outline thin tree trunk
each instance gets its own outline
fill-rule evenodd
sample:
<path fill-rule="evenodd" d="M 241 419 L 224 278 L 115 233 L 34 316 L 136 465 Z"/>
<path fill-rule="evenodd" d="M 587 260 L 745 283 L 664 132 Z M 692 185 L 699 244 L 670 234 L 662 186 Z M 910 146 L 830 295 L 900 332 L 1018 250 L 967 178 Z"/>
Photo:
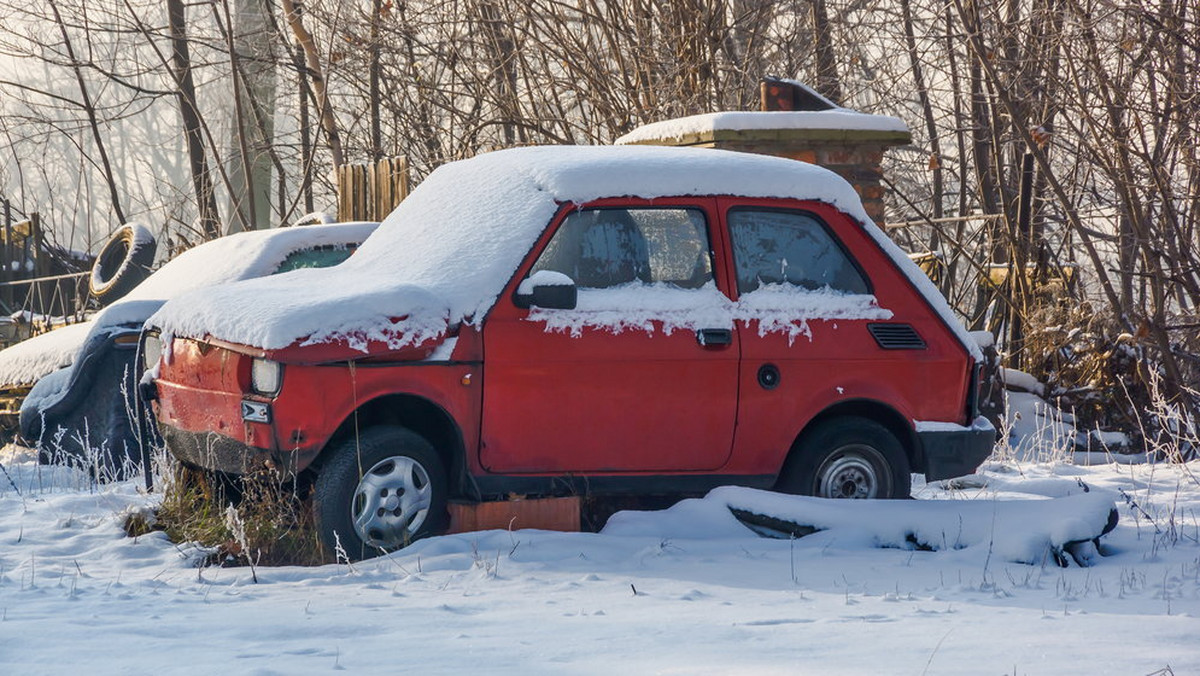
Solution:
<path fill-rule="evenodd" d="M 817 61 L 817 68 L 816 89 L 825 97 L 838 104 L 842 103 L 841 98 L 840 80 L 837 70 L 837 59 L 832 40 L 832 33 L 825 0 L 811 0 L 813 27 L 815 38 L 815 49 Z"/>
<path fill-rule="evenodd" d="M 339 134 L 330 101 L 315 41 L 311 33 L 304 27 L 299 9 L 293 0 L 281 0 L 281 5 L 284 11 L 286 21 L 304 52 L 309 75 L 318 103 L 318 116 L 327 138 L 334 166 L 341 166 L 344 160 Z"/>
<path fill-rule="evenodd" d="M 196 103 L 195 90 L 185 24 L 185 10 L 182 0 L 167 0 L 169 27 L 172 45 L 172 64 L 177 85 L 178 98 L 188 151 L 191 174 L 201 228 L 205 239 L 212 239 L 221 235 L 219 215 L 205 153 L 199 112 Z"/>
<path fill-rule="evenodd" d="M 257 212 L 254 180 L 247 136 L 247 126 L 245 106 L 245 98 L 240 91 L 246 86 L 239 74 L 239 58 L 235 43 L 231 12 L 228 0 L 221 0 L 224 12 L 226 44 L 229 56 L 234 90 L 234 139 L 237 153 L 240 158 L 240 172 L 236 165 L 233 171 L 234 183 L 231 187 L 230 199 L 239 229 L 244 231 L 255 229 L 254 216 Z"/>
<path fill-rule="evenodd" d="M 369 97 L 371 160 L 375 163 L 382 158 L 381 127 L 380 119 L 382 104 L 380 98 L 380 72 L 381 64 L 379 24 L 382 10 L 382 0 L 372 0 L 372 11 L 370 25 Z"/>
<path fill-rule="evenodd" d="M 936 123 L 917 48 L 911 8 L 911 0 L 901 0 L 902 17 L 911 70 L 918 95 L 927 132 L 932 158 L 930 164 L 932 168 L 933 189 L 932 204 L 933 217 L 937 220 L 945 216 L 942 202 L 944 178 L 943 160 Z M 938 233 L 935 229 L 930 236 L 929 248 L 936 251 L 939 245 Z"/>
<path fill-rule="evenodd" d="M 99 154 L 113 209 L 119 223 L 124 223 L 126 219 L 120 200 L 115 178 L 108 156 L 93 102 L 64 22 L 58 9 L 56 0 L 48 0 L 61 36 L 80 90 L 84 110 L 88 118 L 90 129 Z"/>
<path fill-rule="evenodd" d="M 310 128 L 309 99 L 311 92 L 307 70 L 305 66 L 303 49 L 300 45 L 296 45 L 292 55 L 298 75 L 299 83 L 299 118 L 301 149 L 301 156 L 303 165 L 301 190 L 304 201 L 306 214 L 314 212 L 314 202 L 312 186 L 312 173 L 313 157 Z"/>

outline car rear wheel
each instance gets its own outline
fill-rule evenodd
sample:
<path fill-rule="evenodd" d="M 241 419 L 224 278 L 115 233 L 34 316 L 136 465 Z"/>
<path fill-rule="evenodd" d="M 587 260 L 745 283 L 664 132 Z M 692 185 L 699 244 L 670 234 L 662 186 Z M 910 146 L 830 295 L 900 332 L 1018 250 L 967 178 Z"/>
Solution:
<path fill-rule="evenodd" d="M 777 485 L 784 492 L 828 498 L 856 499 L 909 497 L 911 489 L 911 478 L 908 460 L 900 443 L 889 430 L 873 420 L 855 416 L 845 416 L 823 422 L 805 434 L 793 451 Z"/>
<path fill-rule="evenodd" d="M 428 441 L 407 429 L 391 426 L 382 426 L 366 430 L 357 438 L 350 438 L 334 449 L 332 457 L 319 471 L 314 488 L 314 512 L 319 536 L 326 550 L 333 556 L 343 556 L 356 561 L 401 548 L 420 538 L 440 532 L 444 527 L 446 512 L 447 482 L 442 462 Z"/>

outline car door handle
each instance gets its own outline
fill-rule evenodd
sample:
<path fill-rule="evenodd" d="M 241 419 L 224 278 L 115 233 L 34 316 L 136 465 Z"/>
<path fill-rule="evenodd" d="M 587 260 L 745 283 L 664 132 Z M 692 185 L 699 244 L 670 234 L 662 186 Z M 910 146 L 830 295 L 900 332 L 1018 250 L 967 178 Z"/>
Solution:
<path fill-rule="evenodd" d="M 717 329 L 710 328 L 696 330 L 696 338 L 699 345 L 707 347 L 710 346 L 720 346 L 731 345 L 733 338 L 732 331 L 728 329 Z"/>

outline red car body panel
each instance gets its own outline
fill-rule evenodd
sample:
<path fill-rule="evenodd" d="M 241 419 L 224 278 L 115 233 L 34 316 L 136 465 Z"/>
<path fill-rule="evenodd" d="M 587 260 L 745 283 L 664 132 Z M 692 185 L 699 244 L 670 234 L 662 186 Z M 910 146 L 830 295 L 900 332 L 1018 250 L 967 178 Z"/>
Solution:
<path fill-rule="evenodd" d="M 473 477 L 680 475 L 774 476 L 801 432 L 821 412 L 848 402 L 866 402 L 889 409 L 911 430 L 914 419 L 970 424 L 967 397 L 973 364 L 966 348 L 870 235 L 842 212 L 823 202 L 712 197 L 644 200 L 626 198 L 599 200 L 582 207 L 683 206 L 704 211 L 714 256 L 712 274 L 719 292 L 737 301 L 733 254 L 725 221 L 728 208 L 745 206 L 803 211 L 822 220 L 866 274 L 879 306 L 894 313 L 889 321 L 910 324 L 925 342 L 925 349 L 897 351 L 880 348 L 863 319 L 809 319 L 806 336 L 759 330 L 758 321 L 736 321 L 727 345 L 701 345 L 693 330 L 666 331 L 660 322 L 650 331 L 583 327 L 578 335 L 549 330 L 513 301 L 516 289 L 573 205 L 565 205 L 510 280 L 486 318 L 457 328 L 453 353 L 437 361 L 425 361 L 438 345 L 433 340 L 397 353 L 377 345 L 355 352 L 342 345 L 295 346 L 271 351 L 176 338 L 159 374 L 157 412 L 162 427 L 191 434 L 212 433 L 229 437 L 297 471 L 312 462 L 364 404 L 390 396 L 417 397 L 436 405 L 455 423 L 463 445 L 462 467 Z M 274 399 L 250 393 L 250 356 L 264 355 L 284 364 L 282 389 Z M 273 416 L 269 423 L 243 422 L 240 409 L 242 399 L 269 402 Z M 759 370 L 768 364 L 778 369 L 778 385 L 768 390 L 759 383 Z"/>
<path fill-rule="evenodd" d="M 517 272 L 486 321 L 483 333 L 485 349 L 485 385 L 480 456 L 484 470 L 495 473 L 668 472 L 718 470 L 726 463 L 731 450 L 737 402 L 738 345 L 700 346 L 693 331 L 665 331 L 660 321 L 649 331 L 630 329 L 616 334 L 606 328 L 583 327 L 578 335 L 547 330 L 541 323 L 527 320 L 531 311 L 517 307 L 510 299 L 536 259 L 531 254 Z M 654 200 L 653 207 L 685 206 L 703 208 L 713 232 L 715 199 Z M 601 200 L 588 206 L 650 205 L 636 200 Z M 540 250 L 557 228 L 551 227 L 537 246 Z M 565 209 L 556 216 L 556 227 L 570 211 Z"/>

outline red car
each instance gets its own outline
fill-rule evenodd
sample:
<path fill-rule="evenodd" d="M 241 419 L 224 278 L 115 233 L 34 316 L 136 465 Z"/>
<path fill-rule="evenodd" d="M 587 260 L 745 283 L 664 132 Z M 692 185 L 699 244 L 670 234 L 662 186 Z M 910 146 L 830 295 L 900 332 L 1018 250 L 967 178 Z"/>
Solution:
<path fill-rule="evenodd" d="M 265 466 L 311 478 L 319 533 L 330 550 L 339 545 L 354 558 L 397 548 L 446 527 L 446 500 L 485 500 L 510 494 L 695 494 L 726 483 L 836 498 L 905 498 L 914 471 L 934 480 L 970 473 L 990 454 L 996 431 L 975 411 L 979 353 L 926 277 L 866 216 L 852 187 L 829 171 L 791 160 L 703 149 L 584 147 L 543 147 L 502 151 L 447 165 L 432 173 L 347 262 L 338 266 L 228 285 L 172 300 L 150 320 L 148 391 L 169 449 L 186 464 L 239 475 Z"/>

